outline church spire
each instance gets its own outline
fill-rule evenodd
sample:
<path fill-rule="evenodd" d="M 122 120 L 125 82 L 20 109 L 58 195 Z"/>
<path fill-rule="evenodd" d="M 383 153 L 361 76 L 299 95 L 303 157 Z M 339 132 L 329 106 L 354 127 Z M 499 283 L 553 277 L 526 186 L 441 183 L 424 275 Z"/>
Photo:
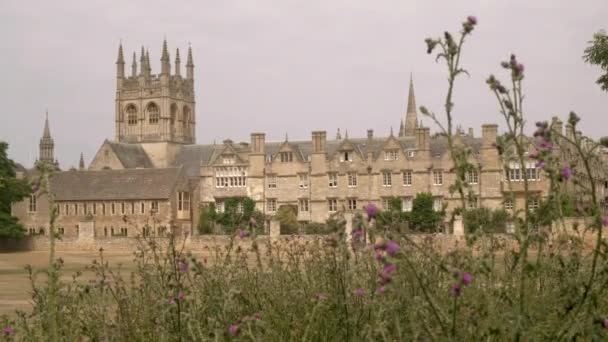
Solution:
<path fill-rule="evenodd" d="M 49 125 L 48 114 L 48 109 L 46 113 L 43 135 L 40 140 L 39 147 L 39 160 L 45 162 L 54 163 L 54 141 L 51 136 Z"/>
<path fill-rule="evenodd" d="M 136 54 L 137 53 L 133 52 L 133 60 L 131 66 L 131 76 L 134 77 L 137 75 L 137 69 Z"/>
<path fill-rule="evenodd" d="M 404 125 L 403 118 L 400 123 L 399 136 L 399 137 L 403 137 L 405 134 L 404 129 Z"/>
<path fill-rule="evenodd" d="M 120 78 L 124 78 L 124 65 L 125 65 L 123 52 L 122 41 L 119 45 L 117 61 L 116 60 L 117 70 L 117 77 Z"/>
<path fill-rule="evenodd" d="M 418 125 L 415 97 L 414 90 L 413 78 L 410 73 L 410 79 L 407 109 L 405 117 L 404 128 L 404 136 L 413 136 Z"/>
<path fill-rule="evenodd" d="M 143 46 L 143 44 L 141 48 L 140 63 L 140 74 L 141 76 L 145 76 L 147 68 L 146 63 L 146 58 L 145 51 Z"/>
<path fill-rule="evenodd" d="M 193 79 L 194 71 L 194 65 L 193 63 L 192 50 L 190 45 L 188 49 L 187 64 L 186 62 L 187 78 L 189 79 Z"/>
<path fill-rule="evenodd" d="M 170 72 L 170 59 L 167 46 L 167 42 L 164 38 L 161 59 L 161 73 L 163 74 L 167 74 L 167 76 Z"/>
<path fill-rule="evenodd" d="M 180 76 L 181 74 L 181 61 L 179 52 L 179 48 L 176 49 L 175 66 L 175 74 L 176 76 Z"/>
<path fill-rule="evenodd" d="M 342 138 L 340 130 L 340 128 L 337 128 L 336 139 L 337 140 L 341 140 Z"/>
<path fill-rule="evenodd" d="M 85 169 L 85 164 L 84 160 L 83 153 L 80 154 L 79 166 L 79 170 L 81 171 Z"/>

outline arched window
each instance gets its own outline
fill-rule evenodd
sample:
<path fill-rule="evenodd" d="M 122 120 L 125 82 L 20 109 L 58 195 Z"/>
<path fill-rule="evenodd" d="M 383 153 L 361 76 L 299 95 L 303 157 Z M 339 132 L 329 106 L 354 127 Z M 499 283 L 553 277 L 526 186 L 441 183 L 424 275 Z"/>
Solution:
<path fill-rule="evenodd" d="M 154 103 L 150 103 L 147 108 L 148 115 L 150 124 L 156 124 L 159 122 L 160 114 L 158 106 Z"/>
<path fill-rule="evenodd" d="M 189 123 L 191 119 L 190 114 L 190 110 L 188 106 L 184 106 L 183 109 L 183 124 L 185 127 Z"/>
<path fill-rule="evenodd" d="M 125 110 L 127 114 L 127 120 L 129 125 L 136 125 L 137 123 L 137 109 L 134 104 L 129 104 Z"/>
<path fill-rule="evenodd" d="M 171 106 L 170 111 L 170 123 L 173 124 L 174 124 L 177 116 L 178 108 L 176 104 L 174 102 Z"/>

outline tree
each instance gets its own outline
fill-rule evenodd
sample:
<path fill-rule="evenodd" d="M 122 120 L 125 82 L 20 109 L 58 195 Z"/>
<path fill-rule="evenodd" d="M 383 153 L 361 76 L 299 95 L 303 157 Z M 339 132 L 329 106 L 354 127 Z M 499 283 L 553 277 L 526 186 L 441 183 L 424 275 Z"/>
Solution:
<path fill-rule="evenodd" d="M 281 205 L 278 209 L 276 214 L 276 218 L 280 224 L 280 230 L 281 234 L 296 234 L 298 231 L 298 226 L 297 215 L 298 211 L 297 206 L 293 205 Z"/>
<path fill-rule="evenodd" d="M 413 201 L 412 208 L 410 215 L 410 223 L 413 230 L 421 232 L 436 232 L 439 225 L 443 217 L 443 210 L 440 212 L 434 210 L 433 205 L 433 197 L 431 193 L 418 193 Z"/>
<path fill-rule="evenodd" d="M 589 41 L 589 46 L 584 51 L 583 59 L 590 64 L 599 66 L 605 73 L 601 76 L 600 76 L 596 82 L 604 91 L 608 91 L 608 34 L 604 31 L 599 31 L 593 35 L 593 40 Z"/>
<path fill-rule="evenodd" d="M 16 164 L 12 160 L 8 158 L 8 143 L 0 141 L 0 238 L 23 238 L 25 230 L 19 223 L 17 219 L 11 215 L 11 203 L 18 202 L 31 193 L 31 187 L 25 179 L 16 179 Z"/>

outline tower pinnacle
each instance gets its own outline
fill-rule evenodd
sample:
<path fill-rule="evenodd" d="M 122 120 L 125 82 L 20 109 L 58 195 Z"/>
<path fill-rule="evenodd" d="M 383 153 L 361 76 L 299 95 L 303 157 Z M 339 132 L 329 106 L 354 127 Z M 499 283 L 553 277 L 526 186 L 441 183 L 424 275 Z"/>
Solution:
<path fill-rule="evenodd" d="M 415 134 L 415 130 L 418 126 L 418 122 L 417 115 L 415 97 L 414 91 L 413 78 L 410 73 L 410 79 L 407 109 L 405 117 L 404 126 L 404 136 L 412 136 Z"/>
<path fill-rule="evenodd" d="M 39 147 L 39 160 L 44 162 L 53 163 L 54 161 L 54 141 L 51 136 L 49 125 L 48 114 L 48 110 L 46 111 L 45 120 L 43 135 L 40 140 Z"/>
<path fill-rule="evenodd" d="M 193 79 L 194 69 L 193 59 L 192 54 L 192 50 L 190 46 L 189 45 L 188 51 L 187 62 L 186 66 L 187 72 L 187 78 L 189 79 Z"/>
<path fill-rule="evenodd" d="M 181 61 L 179 52 L 179 48 L 176 49 L 175 66 L 175 75 L 180 76 L 181 74 Z"/>

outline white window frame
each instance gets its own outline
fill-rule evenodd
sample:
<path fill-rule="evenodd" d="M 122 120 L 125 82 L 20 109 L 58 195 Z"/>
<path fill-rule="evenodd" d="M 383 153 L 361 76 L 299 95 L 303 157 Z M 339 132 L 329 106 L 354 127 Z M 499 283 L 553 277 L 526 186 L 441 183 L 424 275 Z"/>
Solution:
<path fill-rule="evenodd" d="M 225 204 L 223 200 L 216 200 L 215 203 L 215 207 L 216 213 L 223 213 L 225 210 Z"/>
<path fill-rule="evenodd" d="M 443 199 L 440 197 L 437 197 L 433 198 L 433 210 L 436 211 L 441 211 L 443 208 Z"/>
<path fill-rule="evenodd" d="M 413 198 L 410 196 L 406 197 L 403 197 L 402 200 L 402 211 L 406 212 L 410 212 L 412 211 L 413 203 Z"/>
<path fill-rule="evenodd" d="M 328 212 L 332 213 L 337 212 L 337 199 L 333 198 L 327 200 L 328 202 Z"/>
<path fill-rule="evenodd" d="M 441 170 L 433 170 L 433 185 L 438 186 L 444 185 L 443 184 L 443 171 Z"/>
<path fill-rule="evenodd" d="M 398 156 L 398 150 L 394 149 L 392 150 L 388 150 L 384 151 L 384 160 L 387 161 L 396 161 L 399 159 Z"/>
<path fill-rule="evenodd" d="M 190 193 L 188 192 L 187 192 L 182 191 L 178 192 L 178 211 L 183 212 L 189 212 L 190 210 Z"/>
<path fill-rule="evenodd" d="M 304 189 L 308 188 L 309 184 L 309 180 L 308 173 L 300 173 L 299 175 L 298 173 L 299 183 L 299 188 Z"/>
<path fill-rule="evenodd" d="M 388 197 L 383 197 L 382 200 L 382 208 L 385 210 L 389 210 L 390 208 L 390 202 Z"/>
<path fill-rule="evenodd" d="M 341 151 L 341 156 L 340 161 L 343 162 L 352 162 L 353 160 L 353 155 L 352 157 L 353 152 L 351 151 Z"/>
<path fill-rule="evenodd" d="M 514 199 L 509 198 L 505 198 L 504 203 L 504 209 L 507 210 L 512 210 L 514 205 L 513 200 Z"/>
<path fill-rule="evenodd" d="M 537 210 L 540 206 L 540 200 L 537 198 L 530 198 L 528 202 L 528 208 L 530 211 Z"/>
<path fill-rule="evenodd" d="M 402 176 L 403 182 L 403 186 L 412 186 L 412 170 L 404 170 Z"/>
<path fill-rule="evenodd" d="M 338 174 L 335 172 L 332 172 L 328 173 L 328 187 L 332 188 L 336 188 L 338 185 Z"/>
<path fill-rule="evenodd" d="M 271 174 L 267 175 L 267 188 L 270 189 L 276 189 L 278 188 L 278 184 L 277 178 L 278 178 L 276 174 Z"/>
<path fill-rule="evenodd" d="M 479 180 L 479 174 L 477 170 L 468 170 L 466 174 L 466 178 L 467 184 L 478 184 Z"/>
<path fill-rule="evenodd" d="M 309 212 L 309 199 L 307 198 L 302 198 L 298 200 L 299 204 L 299 211 L 302 212 Z"/>
<path fill-rule="evenodd" d="M 29 198 L 29 201 L 28 212 L 32 213 L 37 212 L 37 199 L 36 194 L 31 194 Z"/>
<path fill-rule="evenodd" d="M 382 181 L 383 187 L 392 187 L 392 172 L 390 171 L 382 171 Z"/>
<path fill-rule="evenodd" d="M 357 187 L 357 173 L 355 172 L 350 172 L 347 174 L 348 182 L 348 187 L 353 188 Z"/>
<path fill-rule="evenodd" d="M 350 198 L 348 199 L 347 200 L 347 205 L 348 209 L 352 211 L 353 210 L 357 210 L 357 199 L 355 198 Z"/>
<path fill-rule="evenodd" d="M 274 198 L 271 198 L 267 199 L 267 204 L 266 202 L 267 208 L 267 212 L 276 212 L 277 210 L 277 200 Z"/>

